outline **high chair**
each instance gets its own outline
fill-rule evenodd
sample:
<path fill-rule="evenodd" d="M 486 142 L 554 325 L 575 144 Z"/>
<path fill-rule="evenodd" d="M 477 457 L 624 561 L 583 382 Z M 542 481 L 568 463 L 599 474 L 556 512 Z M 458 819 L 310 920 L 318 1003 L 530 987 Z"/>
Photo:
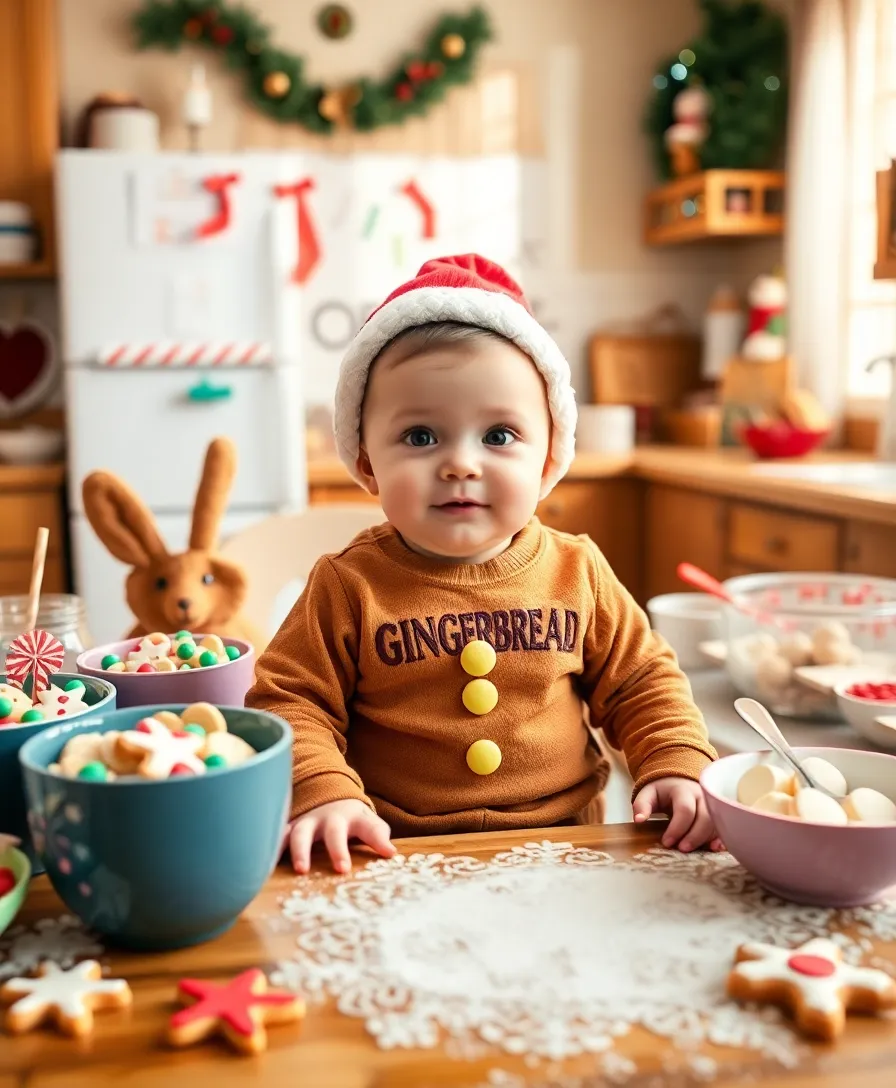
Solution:
<path fill-rule="evenodd" d="M 382 508 L 372 503 L 310 506 L 304 513 L 272 516 L 232 535 L 220 548 L 220 554 L 243 566 L 248 580 L 248 591 L 243 610 L 244 616 L 270 639 L 285 618 L 302 589 L 316 561 L 324 554 L 341 551 L 361 531 L 385 520 Z"/>

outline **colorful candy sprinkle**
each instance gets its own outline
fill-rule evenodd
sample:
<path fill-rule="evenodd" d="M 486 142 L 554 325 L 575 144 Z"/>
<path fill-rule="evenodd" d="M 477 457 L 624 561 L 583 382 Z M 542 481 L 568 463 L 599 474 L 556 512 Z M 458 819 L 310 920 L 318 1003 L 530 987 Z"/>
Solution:
<path fill-rule="evenodd" d="M 14 872 L 9 867 L 0 867 L 0 898 L 13 890 L 17 882 Z"/>
<path fill-rule="evenodd" d="M 227 763 L 225 757 L 219 754 L 211 754 L 204 759 L 205 766 L 211 769 L 226 767 Z"/>
<path fill-rule="evenodd" d="M 24 712 L 20 719 L 22 723 L 28 723 L 41 721 L 45 720 L 45 716 L 42 710 L 36 707 L 35 707 Z"/>
<path fill-rule="evenodd" d="M 108 654 L 103 657 L 101 661 L 101 669 L 109 669 L 114 665 L 119 663 L 121 660 L 116 654 Z"/>
<path fill-rule="evenodd" d="M 78 773 L 78 778 L 90 781 L 105 781 L 108 775 L 107 768 L 102 762 L 96 761 L 85 764 Z"/>
<path fill-rule="evenodd" d="M 148 662 L 144 662 L 137 667 L 136 673 L 148 673 L 155 672 L 153 665 Z"/>
<path fill-rule="evenodd" d="M 192 641 L 193 637 L 192 632 L 185 630 L 181 630 L 175 633 L 174 638 L 179 640 L 182 639 L 188 639 Z"/>
<path fill-rule="evenodd" d="M 225 647 L 225 652 L 228 658 L 232 661 L 240 657 L 241 652 L 239 648 L 235 646 L 229 645 Z"/>
<path fill-rule="evenodd" d="M 182 660 L 187 661 L 196 655 L 196 645 L 191 641 L 184 641 L 178 645 L 176 652 L 177 657 Z"/>
<path fill-rule="evenodd" d="M 206 650 L 201 653 L 199 657 L 199 662 L 200 666 L 205 667 L 213 666 L 218 664 L 218 658 L 216 654 L 209 650 Z"/>
<path fill-rule="evenodd" d="M 72 679 L 64 685 L 64 691 L 86 691 L 86 685 L 81 681 L 76 679 Z"/>
<path fill-rule="evenodd" d="M 855 698 L 879 702 L 896 702 L 896 683 L 872 683 L 856 683 L 846 689 L 846 694 Z"/>
<path fill-rule="evenodd" d="M 193 770 L 188 766 L 182 763 L 177 763 L 171 769 L 170 776 L 173 777 L 175 776 L 190 775 L 194 774 Z"/>
<path fill-rule="evenodd" d="M 206 736 L 206 731 L 201 725 L 189 723 L 184 725 L 184 732 L 188 733 L 192 733 L 199 736 Z"/>
<path fill-rule="evenodd" d="M 12 701 L 9 698 L 5 697 L 0 697 L 0 718 L 6 718 L 11 714 L 13 707 Z"/>

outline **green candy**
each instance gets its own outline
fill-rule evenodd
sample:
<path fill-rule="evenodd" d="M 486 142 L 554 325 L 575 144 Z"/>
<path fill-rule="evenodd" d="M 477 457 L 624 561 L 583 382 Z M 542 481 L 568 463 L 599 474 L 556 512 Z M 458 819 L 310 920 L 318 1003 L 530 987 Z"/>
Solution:
<path fill-rule="evenodd" d="M 179 666 L 178 671 L 190 671 L 191 667 L 189 664 L 185 663 Z"/>
<path fill-rule="evenodd" d="M 227 763 L 226 758 L 218 754 L 213 754 L 205 757 L 204 761 L 205 765 L 210 769 L 226 767 Z"/>
<path fill-rule="evenodd" d="M 182 660 L 189 660 L 196 654 L 196 645 L 191 641 L 186 641 L 177 646 L 176 655 Z"/>
<path fill-rule="evenodd" d="M 74 690 L 86 691 L 85 684 L 79 680 L 74 679 L 65 684 L 64 689 L 66 691 L 76 691 Z"/>
<path fill-rule="evenodd" d="M 225 651 L 227 656 L 231 661 L 236 659 L 242 655 L 238 647 L 230 645 L 225 647 Z"/>
<path fill-rule="evenodd" d="M 114 654 L 108 654 L 103 657 L 101 661 L 101 669 L 109 669 L 114 665 L 119 663 L 121 658 Z"/>
<path fill-rule="evenodd" d="M 203 667 L 207 667 L 218 664 L 218 659 L 216 654 L 210 650 L 204 650 L 199 657 L 199 664 Z"/>
<path fill-rule="evenodd" d="M 24 712 L 21 718 L 21 723 L 27 723 L 41 721 L 45 720 L 45 716 L 42 709 L 35 707 Z"/>
<path fill-rule="evenodd" d="M 198 724 L 189 723 L 184 725 L 183 730 L 185 732 L 189 732 L 201 737 L 206 736 L 206 730 Z"/>
<path fill-rule="evenodd" d="M 9 698 L 4 696 L 5 697 L 0 697 L 0 717 L 5 718 L 9 716 L 13 709 L 13 703 Z"/>
<path fill-rule="evenodd" d="M 193 637 L 191 632 L 187 630 L 179 630 L 174 636 L 175 640 L 188 639 L 193 642 Z"/>
<path fill-rule="evenodd" d="M 84 765 L 78 773 L 78 778 L 90 781 L 106 781 L 108 774 L 106 766 L 102 762 L 94 761 Z"/>

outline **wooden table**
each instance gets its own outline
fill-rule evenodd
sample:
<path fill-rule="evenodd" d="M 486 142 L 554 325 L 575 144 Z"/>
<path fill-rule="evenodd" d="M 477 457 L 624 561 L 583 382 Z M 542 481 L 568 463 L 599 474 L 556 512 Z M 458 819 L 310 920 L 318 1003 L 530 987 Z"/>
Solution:
<path fill-rule="evenodd" d="M 379 1050 L 359 1021 L 338 1014 L 331 1005 L 311 1010 L 303 1024 L 270 1028 L 268 1052 L 257 1058 L 243 1058 L 214 1041 L 181 1051 L 168 1050 L 161 1039 L 179 979 L 189 974 L 223 979 L 255 965 L 264 968 L 294 953 L 291 933 L 274 933 L 265 920 L 278 914 L 278 898 L 294 888 L 296 879 L 287 868 L 280 869 L 231 932 L 211 943 L 178 952 L 150 955 L 111 951 L 105 958 L 113 976 L 128 979 L 135 995 L 131 1012 L 98 1013 L 94 1037 L 80 1043 L 44 1030 L 19 1038 L 0 1037 L 0 1088 L 94 1088 L 118 1080 L 129 1088 L 226 1087 L 254 1082 L 269 1088 L 442 1088 L 449 1086 L 561 1085 L 565 1088 L 594 1088 L 611 1083 L 595 1073 L 594 1057 L 584 1057 L 553 1068 L 527 1069 L 523 1062 L 502 1054 L 472 1062 L 455 1061 L 439 1051 Z M 712 1051 L 720 1072 L 713 1085 L 742 1084 L 745 1067 L 752 1079 L 784 1088 L 854 1088 L 860 1078 L 863 1088 L 891 1088 L 896 1081 L 896 1025 L 851 1017 L 845 1035 L 835 1048 L 816 1048 L 824 1071 L 786 1073 L 779 1068 L 764 1071 L 753 1054 Z M 644 850 L 658 841 L 658 826 L 611 825 L 405 840 L 397 844 L 401 852 L 436 851 L 485 857 L 518 844 L 545 839 L 604 849 L 621 858 Z M 618 1049 L 636 1061 L 643 1074 L 626 1082 L 630 1088 L 671 1088 L 698 1083 L 688 1076 L 672 1074 L 664 1064 L 674 1052 L 666 1042 L 638 1029 L 621 1041 Z M 45 877 L 38 877 L 17 922 L 31 923 L 64 911 Z M 489 1080 L 489 1070 L 502 1070 L 503 1078 Z"/>

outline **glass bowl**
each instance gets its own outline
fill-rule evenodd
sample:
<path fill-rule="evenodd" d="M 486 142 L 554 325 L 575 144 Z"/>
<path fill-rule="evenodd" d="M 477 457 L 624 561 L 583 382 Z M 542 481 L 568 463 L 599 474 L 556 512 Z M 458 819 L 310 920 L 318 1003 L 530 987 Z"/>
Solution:
<path fill-rule="evenodd" d="M 723 636 L 727 646 L 726 669 L 738 692 L 762 702 L 771 712 L 787 716 L 836 720 L 841 716 L 834 695 L 813 690 L 793 677 L 799 666 L 866 666 L 871 677 L 896 670 L 896 580 L 847 574 L 809 572 L 756 574 L 729 578 L 723 585 L 746 606 L 746 611 L 725 603 L 722 615 Z"/>

